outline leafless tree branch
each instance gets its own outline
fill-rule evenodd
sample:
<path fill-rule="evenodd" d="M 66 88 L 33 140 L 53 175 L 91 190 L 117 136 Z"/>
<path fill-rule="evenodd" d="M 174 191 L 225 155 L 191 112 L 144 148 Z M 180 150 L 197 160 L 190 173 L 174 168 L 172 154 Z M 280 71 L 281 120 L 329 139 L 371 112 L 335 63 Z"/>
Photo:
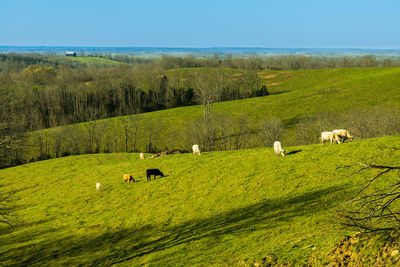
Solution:
<path fill-rule="evenodd" d="M 400 197 L 400 179 L 396 179 L 387 186 L 382 189 L 377 189 L 372 192 L 367 192 L 366 188 L 370 188 L 372 183 L 391 172 L 400 170 L 400 166 L 394 166 L 371 163 L 364 163 L 358 162 L 350 165 L 338 167 L 336 168 L 350 168 L 355 166 L 359 166 L 361 167 L 350 175 L 354 175 L 365 171 L 368 169 L 377 169 L 379 172 L 365 182 L 352 199 L 350 199 L 348 203 L 352 207 L 346 209 L 342 216 L 345 218 L 344 225 L 354 227 L 366 232 L 391 230 L 400 228 L 400 212 L 397 204 L 395 204 Z M 393 151 L 399 150 L 398 148 L 392 147 L 377 147 L 380 149 L 390 149 Z"/>

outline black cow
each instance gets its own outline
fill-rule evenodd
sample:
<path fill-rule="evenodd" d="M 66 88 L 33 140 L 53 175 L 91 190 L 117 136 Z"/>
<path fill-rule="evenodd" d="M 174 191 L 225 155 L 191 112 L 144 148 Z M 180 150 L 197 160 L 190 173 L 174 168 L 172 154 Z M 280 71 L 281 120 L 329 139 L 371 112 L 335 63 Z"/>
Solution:
<path fill-rule="evenodd" d="M 151 181 L 151 175 L 154 175 L 154 179 L 157 177 L 155 176 L 159 176 L 164 177 L 164 174 L 158 169 L 147 169 L 146 171 L 147 181 Z"/>

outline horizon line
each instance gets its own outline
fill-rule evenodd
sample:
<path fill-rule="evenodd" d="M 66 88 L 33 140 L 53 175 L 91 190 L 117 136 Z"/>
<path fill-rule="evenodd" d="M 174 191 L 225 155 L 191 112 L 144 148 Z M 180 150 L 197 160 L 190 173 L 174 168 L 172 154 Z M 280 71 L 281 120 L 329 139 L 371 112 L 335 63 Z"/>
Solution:
<path fill-rule="evenodd" d="M 400 47 L 273 47 L 251 46 L 102 46 L 80 45 L 0 45 L 0 47 L 7 47 L 30 48 L 38 47 L 49 48 L 61 48 L 65 47 L 86 48 L 153 48 L 176 49 L 216 49 L 214 48 L 221 49 L 233 49 L 237 48 L 244 49 L 356 49 L 365 50 L 369 49 L 380 50 L 400 50 Z"/>

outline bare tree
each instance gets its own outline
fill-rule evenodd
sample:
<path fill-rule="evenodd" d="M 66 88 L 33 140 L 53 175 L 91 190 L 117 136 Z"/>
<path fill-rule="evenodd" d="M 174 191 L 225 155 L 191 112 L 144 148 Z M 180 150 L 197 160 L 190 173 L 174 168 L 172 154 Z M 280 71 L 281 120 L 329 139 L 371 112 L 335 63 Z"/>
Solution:
<path fill-rule="evenodd" d="M 283 124 L 281 120 L 277 118 L 272 118 L 268 119 L 265 119 L 260 122 L 260 130 L 259 128 L 262 144 L 265 146 L 272 146 L 273 142 L 280 139 L 283 133 Z"/>
<path fill-rule="evenodd" d="M 256 70 L 255 69 L 251 69 L 249 70 L 245 70 L 241 71 L 242 77 L 242 83 L 246 93 L 246 97 L 251 97 L 256 96 L 256 92 L 257 90 L 260 86 L 259 78 Z"/>
<path fill-rule="evenodd" d="M 107 130 L 103 136 L 103 152 L 108 153 L 112 152 L 113 148 L 113 142 L 116 137 L 115 124 L 113 120 L 107 120 L 103 122 L 105 125 L 105 127 Z"/>
<path fill-rule="evenodd" d="M 36 139 L 37 145 L 37 146 L 39 149 L 39 160 L 43 160 L 48 159 L 50 158 L 49 147 L 49 142 L 50 140 L 48 131 L 38 131 L 34 133 Z"/>
<path fill-rule="evenodd" d="M 378 61 L 377 61 L 375 56 L 373 55 L 365 55 L 360 58 L 361 66 L 364 67 L 374 67 L 378 66 Z"/>
<path fill-rule="evenodd" d="M 2 168 L 22 163 L 22 151 L 24 146 L 25 132 L 26 130 L 24 126 L 26 125 L 25 118 L 26 118 L 24 114 L 18 114 L 17 108 L 22 103 L 13 95 L 14 91 L 6 91 L 8 90 L 0 87 L 0 168 Z"/>
<path fill-rule="evenodd" d="M 217 133 L 216 133 L 220 146 L 220 147 L 216 149 L 229 150 L 233 148 L 232 144 L 232 140 L 235 132 L 235 121 L 233 117 L 229 114 L 223 113 L 219 113 L 214 116 L 216 129 Z"/>
<path fill-rule="evenodd" d="M 399 174 L 400 166 L 394 166 L 371 163 L 360 162 L 352 165 L 341 167 L 342 168 L 348 168 L 359 165 L 359 169 L 352 174 L 356 174 L 370 170 L 376 170 L 372 177 L 365 182 L 357 193 L 349 202 L 346 210 L 343 214 L 345 225 L 358 228 L 362 231 L 370 232 L 375 231 L 382 231 L 400 229 L 400 210 L 399 206 L 400 192 L 400 178 Z M 392 147 L 380 148 L 383 149 L 389 149 L 393 151 L 399 151 L 399 148 Z M 377 181 L 385 178 L 390 180 L 378 183 Z M 392 173 L 392 176 L 387 174 Z"/>
<path fill-rule="evenodd" d="M 201 148 L 204 148 L 206 143 L 207 143 L 207 135 L 205 131 L 206 130 L 204 126 L 203 118 L 199 117 L 201 118 L 196 119 L 191 123 L 188 131 L 186 132 L 190 141 L 190 149 L 192 144 L 196 144 L 200 145 Z"/>
<path fill-rule="evenodd" d="M 83 134 L 79 127 L 76 125 L 67 125 L 66 128 L 66 143 L 68 148 L 69 149 L 63 153 L 68 154 L 77 155 L 81 153 L 82 139 L 81 135 Z"/>
<path fill-rule="evenodd" d="M 128 152 L 128 145 L 129 141 L 131 138 L 131 125 L 130 121 L 128 117 L 120 117 L 119 119 L 121 123 L 124 132 L 123 134 L 124 138 L 124 142 L 125 152 Z"/>
<path fill-rule="evenodd" d="M 296 137 L 300 145 L 305 145 L 315 143 L 317 143 L 319 140 L 321 132 L 326 131 L 330 131 L 344 124 L 340 120 L 338 114 L 334 113 L 319 113 L 314 116 L 310 118 L 304 119 L 299 122 L 296 127 Z"/>
<path fill-rule="evenodd" d="M 129 146 L 130 143 L 132 143 L 132 152 L 136 152 L 137 147 L 138 133 L 139 129 L 139 125 L 142 119 L 142 117 L 138 115 L 134 115 L 136 116 L 130 116 L 120 117 L 119 119 L 121 123 L 123 130 L 124 149 L 125 153 L 130 151 Z"/>
<path fill-rule="evenodd" d="M 158 138 L 160 133 L 163 128 L 163 124 L 162 117 L 157 117 L 159 118 L 155 118 L 149 119 L 144 127 L 147 139 L 146 152 L 149 153 L 155 152 L 155 144 Z"/>
<path fill-rule="evenodd" d="M 138 115 L 134 115 L 136 116 L 131 116 L 129 117 L 131 128 L 132 147 L 132 151 L 135 152 L 137 152 L 137 145 L 139 137 L 139 134 L 140 124 L 142 120 L 142 116 Z"/>
<path fill-rule="evenodd" d="M 105 131 L 104 127 L 97 121 L 90 121 L 84 124 L 84 125 L 87 135 L 86 152 L 89 153 L 96 153 L 100 152 L 101 143 L 102 139 L 102 135 L 103 135 Z"/>
<path fill-rule="evenodd" d="M 62 154 L 62 146 L 66 136 L 66 127 L 57 127 L 50 132 L 50 137 L 52 138 L 53 150 L 55 157 L 60 157 Z"/>
<path fill-rule="evenodd" d="M 194 81 L 195 87 L 195 92 L 200 102 L 203 106 L 203 112 L 204 126 L 206 134 L 206 141 L 204 145 L 206 150 L 210 150 L 212 141 L 211 139 L 212 125 L 212 115 L 213 103 L 220 97 L 220 93 L 223 87 L 224 81 L 224 76 L 220 69 L 215 70 L 204 70 L 200 71 L 195 77 Z"/>
<path fill-rule="evenodd" d="M 234 137 L 234 141 L 235 149 L 239 149 L 248 148 L 250 145 L 250 141 L 251 129 L 249 119 L 247 114 L 243 113 L 237 118 L 236 119 Z"/>
<path fill-rule="evenodd" d="M 395 135 L 400 133 L 400 124 L 399 122 L 400 110 L 391 108 L 383 107 L 375 107 L 371 109 L 358 110 L 352 110 L 350 114 L 347 117 L 349 128 L 357 137 L 362 138 L 366 138 L 383 136 L 388 135 Z"/>

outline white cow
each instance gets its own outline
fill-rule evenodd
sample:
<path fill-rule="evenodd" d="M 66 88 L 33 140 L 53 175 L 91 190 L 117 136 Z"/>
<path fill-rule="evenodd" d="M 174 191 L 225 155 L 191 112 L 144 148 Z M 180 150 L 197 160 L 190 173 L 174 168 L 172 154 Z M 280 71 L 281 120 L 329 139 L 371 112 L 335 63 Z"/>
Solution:
<path fill-rule="evenodd" d="M 274 151 L 276 155 L 280 155 L 285 156 L 285 152 L 282 147 L 282 143 L 279 141 L 275 141 L 274 144 Z"/>
<path fill-rule="evenodd" d="M 336 129 L 338 130 L 333 130 L 334 133 L 339 136 L 340 140 L 341 138 L 343 142 L 347 139 L 350 139 L 348 140 L 353 141 L 353 136 L 351 136 L 347 130 L 343 129 Z"/>
<path fill-rule="evenodd" d="M 144 153 L 140 153 L 140 159 L 145 159 Z"/>
<path fill-rule="evenodd" d="M 332 132 L 322 132 L 321 135 L 321 143 L 324 144 L 324 141 L 328 141 L 329 140 L 333 145 L 333 142 L 338 142 L 336 143 L 340 144 L 340 139 L 338 135 L 336 133 Z"/>
<path fill-rule="evenodd" d="M 96 189 L 99 190 L 100 190 L 101 184 L 102 183 L 98 182 L 96 184 Z"/>
<path fill-rule="evenodd" d="M 192 147 L 193 155 L 197 154 L 200 155 L 201 155 L 199 147 L 197 144 L 194 144 Z"/>

